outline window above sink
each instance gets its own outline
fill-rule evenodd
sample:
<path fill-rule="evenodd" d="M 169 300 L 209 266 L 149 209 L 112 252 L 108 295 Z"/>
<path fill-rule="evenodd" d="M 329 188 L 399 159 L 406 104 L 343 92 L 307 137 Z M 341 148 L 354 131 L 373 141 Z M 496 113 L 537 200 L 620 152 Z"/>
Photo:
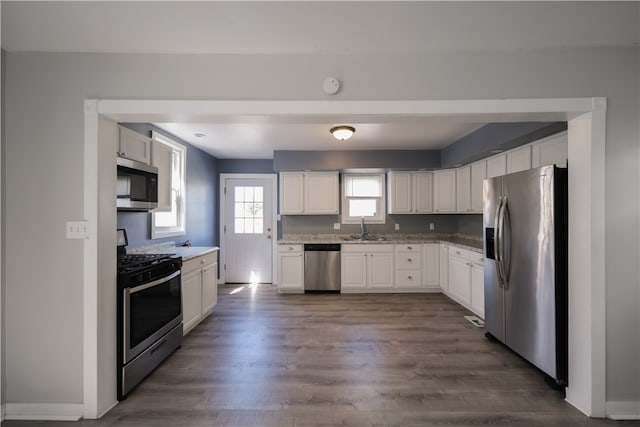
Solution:
<path fill-rule="evenodd" d="M 385 191 L 385 174 L 343 174 L 342 208 L 342 224 L 358 224 L 364 219 L 367 224 L 384 224 L 386 216 Z"/>

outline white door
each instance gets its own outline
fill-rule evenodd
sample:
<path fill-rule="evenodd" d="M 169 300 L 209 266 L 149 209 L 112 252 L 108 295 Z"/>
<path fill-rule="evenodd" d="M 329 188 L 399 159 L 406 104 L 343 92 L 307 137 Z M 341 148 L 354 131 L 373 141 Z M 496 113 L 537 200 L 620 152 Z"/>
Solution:
<path fill-rule="evenodd" d="M 241 178 L 225 177 L 223 182 L 224 188 L 224 209 L 223 224 L 225 260 L 226 267 L 224 276 L 227 283 L 272 283 L 272 275 L 274 227 L 273 220 L 274 213 L 273 192 L 273 185 L 274 181 L 272 176 L 251 178 Z"/>

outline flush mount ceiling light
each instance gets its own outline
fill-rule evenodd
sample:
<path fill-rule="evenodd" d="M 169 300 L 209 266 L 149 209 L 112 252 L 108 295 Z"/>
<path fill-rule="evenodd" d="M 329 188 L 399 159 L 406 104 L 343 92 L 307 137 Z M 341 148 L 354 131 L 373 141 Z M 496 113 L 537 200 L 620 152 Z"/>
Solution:
<path fill-rule="evenodd" d="M 351 126 L 341 125 L 342 126 L 337 126 L 330 129 L 330 133 L 337 139 L 341 141 L 344 141 L 350 138 L 354 134 L 355 130 L 355 128 Z"/>

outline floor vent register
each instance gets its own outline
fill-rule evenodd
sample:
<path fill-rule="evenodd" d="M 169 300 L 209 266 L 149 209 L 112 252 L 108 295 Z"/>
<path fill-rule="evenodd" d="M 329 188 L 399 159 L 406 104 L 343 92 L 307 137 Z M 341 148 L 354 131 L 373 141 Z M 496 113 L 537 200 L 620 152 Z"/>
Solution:
<path fill-rule="evenodd" d="M 464 316 L 464 318 L 475 326 L 480 328 L 485 326 L 485 322 L 483 320 L 476 316 Z"/>

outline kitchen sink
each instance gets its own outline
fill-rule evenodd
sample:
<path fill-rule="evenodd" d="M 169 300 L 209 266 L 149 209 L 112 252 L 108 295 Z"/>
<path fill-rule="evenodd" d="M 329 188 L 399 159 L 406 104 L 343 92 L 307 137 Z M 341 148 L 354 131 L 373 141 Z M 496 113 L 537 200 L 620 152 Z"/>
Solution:
<path fill-rule="evenodd" d="M 365 235 L 364 238 L 362 236 L 358 235 L 348 235 L 350 236 L 345 236 L 341 238 L 342 241 L 351 242 L 376 242 L 376 241 L 380 242 L 387 241 L 387 239 L 385 236 L 369 235 Z"/>

